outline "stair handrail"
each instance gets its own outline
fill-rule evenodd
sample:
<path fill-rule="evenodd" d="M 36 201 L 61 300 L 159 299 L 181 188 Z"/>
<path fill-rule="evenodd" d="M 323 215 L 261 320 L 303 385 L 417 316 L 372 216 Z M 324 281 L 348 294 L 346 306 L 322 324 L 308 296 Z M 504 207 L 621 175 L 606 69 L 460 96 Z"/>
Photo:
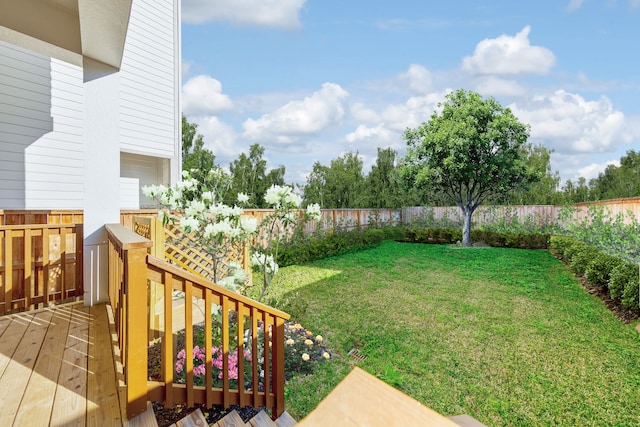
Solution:
<path fill-rule="evenodd" d="M 248 298 L 148 254 L 152 242 L 117 224 L 106 225 L 109 238 L 109 293 L 117 330 L 123 368 L 126 393 L 127 418 L 131 418 L 145 411 L 147 400 L 160 401 L 171 407 L 176 403 L 185 403 L 190 407 L 197 404 L 230 406 L 234 405 L 272 408 L 272 417 L 277 417 L 284 412 L 284 329 L 288 314 Z M 163 339 L 173 334 L 173 291 L 182 292 L 189 309 L 185 310 L 185 354 L 192 355 L 194 322 L 189 302 L 195 297 L 204 301 L 204 343 L 212 343 L 212 307 L 215 303 L 221 307 L 222 388 L 213 388 L 212 346 L 206 345 L 204 362 L 206 383 L 204 387 L 194 385 L 192 357 L 185 357 L 185 384 L 174 384 L 175 375 L 173 339 Z M 150 282 L 160 283 L 164 293 L 161 369 L 160 380 L 147 380 L 149 329 L 147 289 Z M 237 347 L 237 389 L 230 388 L 229 361 L 232 341 Z M 236 312 L 237 336 L 229 336 L 229 311 Z M 245 340 L 249 341 L 247 348 L 252 356 L 250 360 L 244 361 Z M 245 332 L 245 316 L 251 317 Z M 261 344 L 263 351 L 262 362 L 258 356 Z M 259 336 L 260 323 L 264 332 Z M 245 362 L 250 366 L 245 370 Z"/>

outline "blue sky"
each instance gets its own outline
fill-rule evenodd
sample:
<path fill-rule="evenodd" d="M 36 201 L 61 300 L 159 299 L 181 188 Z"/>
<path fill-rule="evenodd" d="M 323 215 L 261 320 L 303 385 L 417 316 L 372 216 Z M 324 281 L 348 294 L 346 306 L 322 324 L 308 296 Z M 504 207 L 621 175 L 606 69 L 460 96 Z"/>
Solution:
<path fill-rule="evenodd" d="M 285 164 L 287 183 L 304 183 L 315 161 L 325 164 L 348 151 L 360 153 L 367 174 L 376 157 L 377 148 L 393 147 L 401 157 L 405 152 L 404 130 L 427 121 L 447 93 L 460 87 L 494 97 L 532 127 L 530 141 L 553 149 L 552 168 L 559 171 L 562 179 L 593 178 L 610 163 L 616 162 L 630 149 L 640 150 L 640 0 L 543 0 L 535 2 L 506 1 L 326 0 L 182 0 L 182 105 L 186 117 L 197 124 L 207 144 L 223 167 L 255 143 L 262 144 L 269 167 Z"/>

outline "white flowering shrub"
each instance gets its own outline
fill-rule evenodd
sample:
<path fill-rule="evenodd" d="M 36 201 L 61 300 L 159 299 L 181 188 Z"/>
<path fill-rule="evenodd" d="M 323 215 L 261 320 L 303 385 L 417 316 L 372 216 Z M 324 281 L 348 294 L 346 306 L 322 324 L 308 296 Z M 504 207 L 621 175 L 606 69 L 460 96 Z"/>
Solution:
<path fill-rule="evenodd" d="M 251 259 L 253 267 L 262 273 L 262 288 L 258 300 L 261 301 L 267 289 L 278 270 L 277 260 L 280 243 L 290 236 L 296 226 L 310 219 L 319 220 L 321 216 L 320 208 L 318 204 L 309 205 L 305 211 L 299 211 L 302 201 L 302 197 L 293 191 L 293 187 L 273 185 L 265 193 L 265 202 L 273 209 L 273 213 L 265 217 L 258 228 L 259 236 L 254 242 Z"/>
<path fill-rule="evenodd" d="M 190 234 L 211 255 L 212 267 L 209 273 L 214 282 L 236 291 L 246 283 L 247 276 L 238 263 L 229 263 L 227 277 L 220 277 L 220 267 L 227 254 L 229 245 L 238 242 L 245 242 L 254 235 L 258 226 L 257 221 L 254 217 L 243 216 L 244 211 L 242 207 L 226 205 L 218 201 L 222 199 L 223 187 L 214 184 L 214 179 L 210 185 L 206 185 L 192 177 L 190 172 L 184 171 L 182 180 L 171 187 L 159 186 L 145 186 L 142 190 L 147 197 L 157 200 L 160 205 L 159 216 L 164 224 L 171 223 L 183 229 L 185 233 Z M 217 169 L 208 175 L 223 182 L 227 181 L 226 174 L 221 169 Z M 247 200 L 246 196 L 241 194 L 238 198 L 238 204 Z"/>
<path fill-rule="evenodd" d="M 214 282 L 238 291 L 242 291 L 242 287 L 247 281 L 247 276 L 238 263 L 229 264 L 227 277 L 219 277 L 219 267 L 228 250 L 228 245 L 237 242 L 252 242 L 251 264 L 253 268 L 262 273 L 262 288 L 258 299 L 262 300 L 265 292 L 278 270 L 277 258 L 280 242 L 288 237 L 296 226 L 309 219 L 321 219 L 320 205 L 312 204 L 304 211 L 299 211 L 303 198 L 293 191 L 293 187 L 273 185 L 266 191 L 265 200 L 273 210 L 259 225 L 256 218 L 244 215 L 244 210 L 241 206 L 250 199 L 246 194 L 239 193 L 237 197 L 237 205 L 229 206 L 220 202 L 223 198 L 223 192 L 228 187 L 229 177 L 219 167 L 206 174 L 211 180 L 204 183 L 192 176 L 192 171 L 185 171 L 182 176 L 183 180 L 170 187 L 154 185 L 143 187 L 143 193 L 148 197 L 157 201 L 160 205 L 159 216 L 164 224 L 171 223 L 177 225 L 196 239 L 211 255 L 213 268 L 209 273 Z"/>

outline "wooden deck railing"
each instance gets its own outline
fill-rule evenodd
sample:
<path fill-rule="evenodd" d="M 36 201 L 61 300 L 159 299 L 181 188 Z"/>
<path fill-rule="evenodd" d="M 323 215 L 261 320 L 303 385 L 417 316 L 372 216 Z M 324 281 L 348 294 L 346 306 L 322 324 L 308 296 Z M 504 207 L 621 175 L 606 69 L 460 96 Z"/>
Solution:
<path fill-rule="evenodd" d="M 124 374 L 125 396 L 128 419 L 144 411 L 147 400 L 164 402 L 168 407 L 178 403 L 230 406 L 235 405 L 271 408 L 273 418 L 284 412 L 284 322 L 289 318 L 287 314 L 242 296 L 148 254 L 151 242 L 118 224 L 106 225 L 109 237 L 109 255 L 110 299 L 113 308 Z M 151 372 L 152 380 L 148 380 L 148 351 L 150 343 L 147 295 L 150 282 L 161 284 L 163 290 L 161 339 L 153 344 L 160 346 L 159 372 Z M 204 350 L 202 360 L 192 357 L 196 345 Z M 184 366 L 177 372 L 175 364 L 182 349 Z M 183 304 L 184 310 L 176 310 L 176 303 Z M 203 366 L 202 371 L 195 369 L 201 362 Z"/>
<path fill-rule="evenodd" d="M 74 298 L 81 298 L 83 294 L 83 224 L 65 224 L 63 225 L 22 225 L 0 226 L 0 315 L 16 311 L 29 310 L 46 306 L 52 302 Z"/>

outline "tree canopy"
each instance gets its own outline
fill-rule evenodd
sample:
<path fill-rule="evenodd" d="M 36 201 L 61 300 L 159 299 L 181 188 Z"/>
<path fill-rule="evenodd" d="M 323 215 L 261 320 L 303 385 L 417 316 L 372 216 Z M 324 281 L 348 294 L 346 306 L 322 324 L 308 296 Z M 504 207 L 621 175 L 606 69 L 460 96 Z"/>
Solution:
<path fill-rule="evenodd" d="M 464 217 L 463 244 L 470 245 L 471 216 L 478 206 L 488 199 L 528 185 L 540 179 L 539 175 L 526 164 L 525 148 L 529 135 L 529 126 L 520 122 L 508 108 L 504 108 L 492 97 L 484 99 L 477 93 L 461 89 L 448 95 L 444 103 L 439 104 L 440 111 L 434 112 L 429 121 L 414 129 L 407 129 L 404 136 L 408 146 L 401 170 L 403 178 L 410 184 L 420 188 L 433 188 L 441 192 L 462 209 Z"/>
<path fill-rule="evenodd" d="M 214 153 L 210 150 L 204 147 L 204 143 L 203 136 L 197 132 L 198 124 L 188 122 L 183 113 L 182 118 L 182 169 L 187 171 L 196 170 L 200 171 L 204 173 L 213 169 L 215 157 Z M 196 176 L 197 180 L 201 178 Z"/>

